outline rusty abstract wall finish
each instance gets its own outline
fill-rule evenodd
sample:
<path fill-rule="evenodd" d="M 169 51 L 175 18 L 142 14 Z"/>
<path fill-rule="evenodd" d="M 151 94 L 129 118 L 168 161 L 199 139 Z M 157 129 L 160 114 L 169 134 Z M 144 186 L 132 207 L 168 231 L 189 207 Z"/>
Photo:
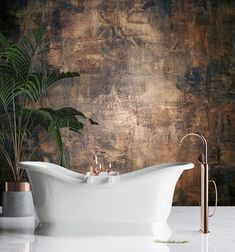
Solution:
<path fill-rule="evenodd" d="M 61 85 L 52 87 L 49 97 L 45 97 L 39 106 L 73 106 L 99 122 L 99 126 L 88 126 L 79 138 L 72 135 L 65 134 L 66 149 L 71 169 L 82 172 L 87 171 L 93 161 L 93 155 L 97 154 L 104 162 L 111 163 L 122 172 L 128 172 L 158 163 L 177 161 L 191 161 L 196 163 L 195 169 L 185 172 L 184 177 L 178 182 L 175 194 L 174 203 L 178 205 L 198 205 L 200 201 L 200 166 L 197 160 L 198 148 L 191 148 L 192 140 L 185 141 L 184 148 L 179 149 L 179 142 L 182 136 L 190 132 L 202 132 L 208 141 L 208 162 L 210 166 L 209 176 L 213 177 L 218 186 L 219 205 L 235 205 L 235 115 L 234 108 L 235 98 L 234 69 L 234 41 L 235 35 L 234 30 L 235 10 L 234 1 L 222 1 L 150 0 L 112 0 L 42 1 L 21 1 L 25 3 L 17 9 L 17 20 L 21 33 L 27 32 L 41 22 L 46 22 L 53 39 L 47 65 L 61 68 L 62 71 L 79 71 L 81 76 L 71 81 L 66 81 Z M 41 147 L 40 160 L 55 162 L 56 150 L 50 142 L 45 142 Z"/>

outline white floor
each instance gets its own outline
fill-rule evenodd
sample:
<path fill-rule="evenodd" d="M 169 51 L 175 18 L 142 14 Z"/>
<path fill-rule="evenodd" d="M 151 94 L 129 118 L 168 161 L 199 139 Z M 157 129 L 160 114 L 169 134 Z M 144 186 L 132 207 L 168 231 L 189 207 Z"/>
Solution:
<path fill-rule="evenodd" d="M 219 207 L 215 216 L 210 219 L 210 234 L 206 235 L 200 234 L 199 230 L 200 226 L 200 209 L 197 207 L 173 207 L 168 223 L 172 231 L 170 240 L 179 241 L 187 240 L 188 242 L 184 244 L 157 243 L 151 238 L 143 238 L 127 237 L 123 238 L 117 237 L 75 237 L 68 237 L 64 238 L 58 237 L 45 237 L 33 235 L 34 221 L 34 217 L 24 218 L 6 218 L 0 217 L 0 252 L 73 252 L 77 251 L 82 252 L 119 252 L 123 251 L 134 252 L 150 252 L 154 251 L 169 252 L 182 252 L 186 251 L 205 252 L 235 252 L 235 207 Z"/>

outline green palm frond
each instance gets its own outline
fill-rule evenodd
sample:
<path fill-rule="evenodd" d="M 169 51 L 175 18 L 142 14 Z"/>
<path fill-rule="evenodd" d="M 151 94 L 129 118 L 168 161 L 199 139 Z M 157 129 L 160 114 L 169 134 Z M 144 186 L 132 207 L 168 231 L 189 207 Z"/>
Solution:
<path fill-rule="evenodd" d="M 51 124 L 49 128 L 49 132 L 53 132 L 58 129 L 67 128 L 70 130 L 74 131 L 78 133 L 80 133 L 80 130 L 84 128 L 83 123 L 79 122 L 75 116 L 69 116 L 71 117 L 61 118 L 55 117 L 55 121 Z"/>
<path fill-rule="evenodd" d="M 3 57 L 5 61 L 5 65 L 13 71 L 14 71 L 15 75 L 14 77 L 20 81 L 26 81 L 30 70 L 31 64 L 31 57 L 23 46 L 19 44 L 15 44 L 5 50 L 2 54 L 2 58 Z"/>
<path fill-rule="evenodd" d="M 56 142 L 59 150 L 59 161 L 60 165 L 65 166 L 66 166 L 67 162 L 66 156 L 65 155 L 64 146 L 61 135 L 60 130 L 60 129 L 64 128 L 68 128 L 70 130 L 75 132 L 80 133 L 80 131 L 83 127 L 83 123 L 81 121 L 80 122 L 76 116 L 81 116 L 81 114 L 84 119 L 86 118 L 84 114 L 71 107 L 67 107 L 56 110 L 54 110 L 50 108 L 46 108 L 40 109 L 49 113 L 53 119 L 50 124 L 48 128 L 48 132 L 50 132 L 54 133 Z"/>
<path fill-rule="evenodd" d="M 35 75 L 31 75 L 27 81 L 22 87 L 22 89 L 31 101 L 36 102 L 46 91 L 49 86 L 47 85 L 46 81 L 42 76 L 42 74 L 33 74 Z"/>
<path fill-rule="evenodd" d="M 9 79 L 3 76 L 0 76 L 0 105 L 1 105 L 7 108 L 10 103 L 12 103 L 13 99 L 22 93 L 22 91 L 16 88 L 14 83 L 12 79 Z"/>
<path fill-rule="evenodd" d="M 48 129 L 53 120 L 53 118 L 50 113 L 42 109 L 31 108 L 19 107 L 17 111 L 17 113 L 22 114 L 22 117 L 23 125 L 26 125 L 26 127 L 29 132 L 33 132 L 33 131 L 37 126 L 41 126 L 42 127 L 48 131 Z"/>
<path fill-rule="evenodd" d="M 24 121 L 28 120 L 28 126 L 27 131 L 31 132 L 40 125 L 42 127 L 48 132 L 54 134 L 55 138 L 59 151 L 59 156 L 60 164 L 64 166 L 66 165 L 66 160 L 62 138 L 60 131 L 60 129 L 64 128 L 68 128 L 70 130 L 80 133 L 80 131 L 83 127 L 83 123 L 75 116 L 82 116 L 86 120 L 86 116 L 82 113 L 73 108 L 69 107 L 65 107 L 57 110 L 54 110 L 50 108 L 42 108 L 38 109 L 22 108 L 24 119 Z"/>
<path fill-rule="evenodd" d="M 91 125 L 99 125 L 99 123 L 90 118 L 88 118 Z"/>
<path fill-rule="evenodd" d="M 4 36 L 4 35 L 0 33 L 0 43 L 4 49 L 1 53 L 1 58 L 8 72 L 11 70 L 11 73 L 14 72 L 15 83 L 21 83 L 27 81 L 33 69 L 32 66 L 33 61 L 36 54 L 40 54 L 44 51 L 48 51 L 50 43 L 48 39 L 45 35 L 47 31 L 45 26 L 41 26 L 34 30 L 31 37 L 24 36 L 19 42 L 14 44 L 10 44 Z M 3 66 L 1 72 L 3 74 L 3 70 Z"/>
<path fill-rule="evenodd" d="M 12 136 L 12 133 L 16 132 L 16 134 L 21 136 L 22 138 L 25 135 L 29 135 L 29 131 L 27 130 L 25 130 L 21 128 L 10 128 L 6 130 L 2 130 L 0 133 L 0 141 L 3 145 L 5 142 L 5 141 L 10 140 Z"/>
<path fill-rule="evenodd" d="M 67 107 L 55 110 L 50 108 L 28 108 L 27 105 L 37 102 L 51 86 L 66 78 L 72 78 L 80 75 L 75 72 L 60 73 L 57 69 L 51 69 L 47 73 L 45 65 L 45 54 L 50 48 L 50 40 L 47 35 L 47 29 L 46 25 L 42 25 L 37 28 L 28 36 L 23 36 L 18 43 L 11 43 L 4 35 L 0 33 L 0 119 L 4 121 L 0 125 L 1 132 L 0 137 L 0 144 L 1 150 L 12 170 L 15 180 L 19 181 L 21 177 L 17 168 L 17 164 L 24 155 L 26 150 L 25 143 L 41 126 L 48 132 L 35 147 L 29 157 L 31 157 L 34 152 L 44 139 L 50 135 L 54 135 L 59 150 L 60 164 L 66 165 L 66 157 L 61 132 L 61 128 L 67 128 L 72 131 L 79 133 L 83 129 L 84 123 L 89 120 L 90 124 L 99 124 L 92 119 L 86 117 L 83 113 L 71 107 Z"/>
<path fill-rule="evenodd" d="M 66 118 L 72 116 L 77 116 L 81 117 L 85 119 L 87 119 L 87 117 L 81 112 L 71 107 L 66 107 L 56 110 L 54 110 L 50 108 L 46 108 L 44 109 L 51 113 L 55 116 L 59 118 L 64 118 L 62 117 Z"/>
<path fill-rule="evenodd" d="M 55 78 L 57 78 L 55 81 L 61 80 L 67 78 L 71 78 L 78 77 L 81 75 L 77 72 L 62 72 L 58 74 L 55 74 Z"/>
<path fill-rule="evenodd" d="M 20 44 L 24 46 L 31 55 L 36 54 L 41 54 L 41 53 L 49 51 L 50 42 L 51 42 L 49 38 L 46 36 L 47 30 L 46 25 L 43 25 L 38 27 L 32 32 L 31 36 L 23 36 L 20 41 Z"/>
<path fill-rule="evenodd" d="M 61 134 L 59 129 L 58 129 L 56 130 L 55 131 L 55 137 L 56 143 L 58 147 L 59 151 L 59 163 L 60 165 L 65 167 L 67 165 L 67 161 L 65 153 L 64 146 Z"/>
<path fill-rule="evenodd" d="M 95 121 L 90 118 L 86 117 L 83 113 L 71 107 L 65 107 L 63 108 L 62 108 L 58 110 L 53 110 L 53 115 L 54 115 L 58 118 L 67 118 L 67 117 L 71 118 L 72 116 L 76 116 L 81 117 L 81 118 L 86 120 L 88 119 L 91 125 L 92 124 L 99 125 L 98 122 Z M 49 111 L 51 110 L 47 108 L 48 112 Z"/>
<path fill-rule="evenodd" d="M 1 33 L 0 34 L 0 47 L 3 51 L 4 50 L 9 47 L 10 47 L 12 43 Z"/>
<path fill-rule="evenodd" d="M 78 120 L 76 116 L 82 114 L 84 119 L 85 118 L 86 118 L 84 114 L 79 111 L 78 111 L 75 109 L 70 107 L 67 107 L 56 110 L 54 110 L 50 108 L 46 108 L 40 109 L 49 113 L 53 119 L 50 124 L 48 130 L 49 132 L 53 132 L 60 129 L 64 128 L 68 128 L 73 131 L 80 133 L 80 131 L 83 127 L 83 123 Z"/>
<path fill-rule="evenodd" d="M 41 42 L 44 35 L 47 31 L 46 25 L 44 24 L 40 26 L 35 29 L 32 33 L 33 33 L 33 37 L 34 37 L 36 43 L 39 44 L 41 43 L 39 42 Z"/>
<path fill-rule="evenodd" d="M 11 79 L 6 80 L 8 79 L 1 77 L 0 78 L 0 105 L 7 107 L 12 100 L 14 96 L 14 91 L 13 93 L 14 86 Z"/>
<path fill-rule="evenodd" d="M 29 76 L 28 80 L 24 86 L 22 86 L 22 88 L 31 101 L 36 102 L 41 98 L 41 97 L 47 90 L 50 86 L 56 84 L 57 82 L 66 78 L 70 78 L 72 77 L 79 76 L 79 73 L 59 73 L 53 72 L 45 76 L 40 73 L 35 73 Z"/>
<path fill-rule="evenodd" d="M 42 126 L 43 127 L 48 131 L 50 132 L 54 132 L 55 130 L 64 128 L 68 128 L 73 131 L 80 133 L 80 130 L 83 129 L 84 123 L 86 120 L 93 121 L 94 123 L 92 124 L 97 124 L 98 126 L 98 123 L 87 117 L 81 112 L 71 107 L 66 107 L 56 110 L 49 108 L 41 108 L 37 109 L 33 108 L 24 108 L 18 107 L 17 111 L 19 111 L 17 113 L 22 111 L 23 115 L 24 121 L 28 120 L 30 121 L 31 129 L 32 130 L 38 125 Z M 84 121 L 84 122 L 82 122 L 78 119 L 82 117 Z"/>
<path fill-rule="evenodd" d="M 29 55 L 32 55 L 33 54 L 35 50 L 35 46 L 29 37 L 25 36 L 23 36 L 20 41 L 20 44 L 28 51 Z"/>
<path fill-rule="evenodd" d="M 4 144 L 5 141 L 9 139 L 10 135 L 9 132 L 5 131 L 1 131 L 0 134 L 0 144 Z"/>
<path fill-rule="evenodd" d="M 13 78 L 11 77 L 15 75 L 15 71 L 8 65 L 4 64 L 0 64 L 0 75 L 6 77 L 11 78 Z"/>

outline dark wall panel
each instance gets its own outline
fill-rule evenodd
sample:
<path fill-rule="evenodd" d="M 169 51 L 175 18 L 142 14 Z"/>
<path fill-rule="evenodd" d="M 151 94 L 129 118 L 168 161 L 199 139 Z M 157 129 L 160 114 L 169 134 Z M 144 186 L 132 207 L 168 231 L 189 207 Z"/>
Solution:
<path fill-rule="evenodd" d="M 96 152 L 103 162 L 113 162 L 114 166 L 122 172 L 132 171 L 157 163 L 186 160 L 195 162 L 196 168 L 183 174 L 177 186 L 174 203 L 178 205 L 198 205 L 200 198 L 200 171 L 197 157 L 202 147 L 197 140 L 188 141 L 180 147 L 179 142 L 181 137 L 188 132 L 202 132 L 209 141 L 209 157 L 211 178 L 215 179 L 218 184 L 219 194 L 219 204 L 224 205 L 235 205 L 235 121 L 234 104 L 235 100 L 234 71 L 234 28 L 235 10 L 234 1 L 212 1 L 129 0 L 97 0 L 87 1 L 30 1 L 18 11 L 18 20 L 22 33 L 29 31 L 38 23 L 46 21 L 53 39 L 52 48 L 48 57 L 48 64 L 58 67 L 63 71 L 80 71 L 81 77 L 61 84 L 52 88 L 49 93 L 40 103 L 44 106 L 73 106 L 99 122 L 99 126 L 87 126 L 81 136 L 65 133 L 64 137 L 70 168 L 84 172 L 93 163 L 93 156 Z M 56 161 L 56 151 L 51 140 L 40 147 L 47 152 L 37 156 L 44 160 Z"/>

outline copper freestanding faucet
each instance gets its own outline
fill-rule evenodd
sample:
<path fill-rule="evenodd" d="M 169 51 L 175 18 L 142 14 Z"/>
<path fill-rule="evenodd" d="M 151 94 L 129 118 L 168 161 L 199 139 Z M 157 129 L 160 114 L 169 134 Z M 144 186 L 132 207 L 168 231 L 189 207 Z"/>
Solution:
<path fill-rule="evenodd" d="M 195 136 L 199 137 L 202 141 L 203 143 L 204 151 L 203 153 L 199 155 L 198 159 L 201 163 L 201 227 L 200 231 L 203 233 L 209 233 L 208 224 L 208 218 L 213 216 L 215 213 L 217 205 L 217 190 L 216 186 L 215 181 L 211 180 L 209 181 L 208 178 L 208 170 L 209 170 L 207 154 L 207 142 L 204 136 L 200 134 L 194 133 L 188 133 L 190 134 L 186 134 L 182 139 L 181 138 L 180 145 L 186 137 L 191 136 Z M 214 211 L 212 215 L 209 215 L 208 198 L 208 186 L 209 182 L 211 182 L 212 182 L 215 188 L 215 192 L 216 198 L 215 203 L 215 207 Z"/>

